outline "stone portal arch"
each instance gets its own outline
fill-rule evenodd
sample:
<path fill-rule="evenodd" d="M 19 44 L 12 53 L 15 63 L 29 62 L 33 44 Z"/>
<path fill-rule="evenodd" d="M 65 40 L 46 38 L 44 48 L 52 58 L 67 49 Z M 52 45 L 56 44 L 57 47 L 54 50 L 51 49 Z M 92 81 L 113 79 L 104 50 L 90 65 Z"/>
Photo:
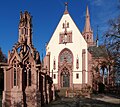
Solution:
<path fill-rule="evenodd" d="M 73 67 L 73 55 L 71 51 L 72 50 L 70 50 L 66 48 L 62 50 L 59 55 L 58 60 L 58 87 L 59 89 L 63 87 L 71 87 L 72 89 L 73 80 L 72 79 L 73 73 L 72 75 Z"/>

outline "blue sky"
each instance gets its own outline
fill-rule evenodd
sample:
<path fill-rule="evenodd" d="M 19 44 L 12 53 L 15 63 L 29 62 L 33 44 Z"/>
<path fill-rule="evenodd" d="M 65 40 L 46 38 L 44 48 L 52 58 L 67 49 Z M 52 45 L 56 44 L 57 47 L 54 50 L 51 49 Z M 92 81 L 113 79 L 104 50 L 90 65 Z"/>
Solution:
<path fill-rule="evenodd" d="M 43 53 L 45 56 L 45 43 L 49 41 L 55 29 L 63 14 L 65 8 L 64 3 L 64 2 L 68 1 L 69 2 L 68 6 L 68 10 L 71 16 L 81 32 L 83 31 L 85 18 L 86 6 L 88 5 L 90 11 L 91 25 L 94 32 L 94 39 L 96 34 L 97 25 L 99 25 L 99 35 L 100 41 L 99 43 L 101 44 L 103 40 L 102 41 L 102 36 L 106 30 L 108 26 L 107 27 L 108 20 L 115 17 L 119 15 L 118 8 L 119 0 L 0 0 L 0 46 L 2 49 L 3 53 L 7 56 L 8 50 L 11 50 L 13 45 L 18 41 L 18 28 L 20 12 L 21 11 L 23 12 L 27 10 L 29 12 L 30 12 L 33 17 L 33 21 L 32 19 L 33 25 L 33 43 L 35 47 L 40 53 L 41 54 Z"/>

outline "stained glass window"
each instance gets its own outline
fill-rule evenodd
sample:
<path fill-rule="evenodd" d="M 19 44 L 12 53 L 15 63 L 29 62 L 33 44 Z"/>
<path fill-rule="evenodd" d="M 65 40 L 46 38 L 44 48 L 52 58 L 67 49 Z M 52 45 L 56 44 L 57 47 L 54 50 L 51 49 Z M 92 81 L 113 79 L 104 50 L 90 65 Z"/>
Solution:
<path fill-rule="evenodd" d="M 72 56 L 71 52 L 70 52 L 67 50 L 66 50 L 62 52 L 60 56 L 60 62 L 68 61 L 66 62 L 71 63 L 72 63 Z"/>

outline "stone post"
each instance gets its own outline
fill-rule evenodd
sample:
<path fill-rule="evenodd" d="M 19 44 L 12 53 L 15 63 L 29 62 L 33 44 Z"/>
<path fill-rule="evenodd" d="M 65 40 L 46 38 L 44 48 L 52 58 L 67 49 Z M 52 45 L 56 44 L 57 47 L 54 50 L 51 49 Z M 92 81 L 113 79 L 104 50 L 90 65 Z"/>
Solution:
<path fill-rule="evenodd" d="M 46 103 L 46 99 L 45 88 L 45 74 L 43 77 L 43 91 L 44 99 L 44 103 Z"/>
<path fill-rule="evenodd" d="M 85 78 L 86 68 L 86 50 L 84 48 L 82 51 L 82 83 L 84 87 L 86 76 Z"/>
<path fill-rule="evenodd" d="M 53 95 L 53 100 L 55 100 L 55 87 L 52 83 L 52 87 Z"/>
<path fill-rule="evenodd" d="M 47 98 L 48 104 L 50 102 L 49 91 L 49 84 L 47 82 Z"/>

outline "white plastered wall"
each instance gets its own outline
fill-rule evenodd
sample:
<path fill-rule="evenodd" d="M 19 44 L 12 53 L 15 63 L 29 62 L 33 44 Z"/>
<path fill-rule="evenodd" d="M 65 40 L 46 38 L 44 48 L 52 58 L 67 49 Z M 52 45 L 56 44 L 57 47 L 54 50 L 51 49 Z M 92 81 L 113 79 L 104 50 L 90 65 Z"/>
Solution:
<path fill-rule="evenodd" d="M 57 76 L 58 70 L 58 57 L 60 52 L 65 48 L 66 48 L 70 49 L 73 54 L 73 83 L 78 84 L 82 83 L 82 49 L 85 49 L 86 51 L 86 71 L 88 71 L 87 68 L 88 64 L 87 59 L 87 44 L 79 30 L 72 19 L 69 14 L 64 14 L 61 19 L 51 38 L 46 48 L 46 55 L 49 51 L 50 53 L 50 71 L 52 76 L 52 70 L 53 70 L 53 74 L 56 74 L 56 79 L 53 79 L 54 84 L 57 84 L 58 82 L 58 74 Z M 69 22 L 69 28 L 67 28 L 67 31 L 72 31 L 72 42 L 74 43 L 67 43 L 66 45 L 64 44 L 59 44 L 59 33 L 64 32 L 64 29 L 62 28 L 63 22 L 64 24 L 66 19 L 66 22 Z M 76 69 L 76 59 L 78 55 L 79 61 L 79 67 L 80 68 Z M 53 62 L 55 58 L 56 62 L 56 68 L 54 71 L 53 68 Z M 76 79 L 76 73 L 79 73 L 79 79 Z M 87 79 L 85 79 L 86 81 L 87 83 Z M 87 77 L 87 72 L 86 75 Z"/>

